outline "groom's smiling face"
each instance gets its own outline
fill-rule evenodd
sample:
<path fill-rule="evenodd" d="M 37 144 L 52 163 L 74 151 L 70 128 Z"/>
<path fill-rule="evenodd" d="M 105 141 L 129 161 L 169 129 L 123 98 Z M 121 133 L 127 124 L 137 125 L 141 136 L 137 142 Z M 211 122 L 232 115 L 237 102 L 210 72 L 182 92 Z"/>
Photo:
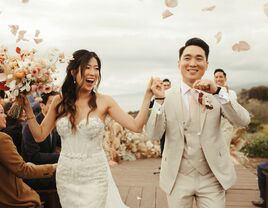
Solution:
<path fill-rule="evenodd" d="M 201 47 L 193 45 L 190 45 L 185 48 L 179 60 L 179 68 L 181 71 L 182 76 L 183 80 L 186 84 L 191 85 L 197 80 L 201 79 L 203 76 L 208 66 L 207 57 L 206 59 L 205 52 Z"/>

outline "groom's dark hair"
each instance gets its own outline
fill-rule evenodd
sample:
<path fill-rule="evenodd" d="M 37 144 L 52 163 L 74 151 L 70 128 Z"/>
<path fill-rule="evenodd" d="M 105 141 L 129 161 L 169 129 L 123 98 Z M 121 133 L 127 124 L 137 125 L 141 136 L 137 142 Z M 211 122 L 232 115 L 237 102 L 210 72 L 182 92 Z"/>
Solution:
<path fill-rule="evenodd" d="M 181 59 L 181 57 L 186 47 L 193 45 L 193 46 L 197 46 L 203 49 L 205 53 L 206 58 L 208 61 L 209 51 L 209 47 L 207 43 L 201 39 L 199 38 L 192 38 L 188 40 L 183 47 L 180 48 L 179 53 L 179 59 Z"/>

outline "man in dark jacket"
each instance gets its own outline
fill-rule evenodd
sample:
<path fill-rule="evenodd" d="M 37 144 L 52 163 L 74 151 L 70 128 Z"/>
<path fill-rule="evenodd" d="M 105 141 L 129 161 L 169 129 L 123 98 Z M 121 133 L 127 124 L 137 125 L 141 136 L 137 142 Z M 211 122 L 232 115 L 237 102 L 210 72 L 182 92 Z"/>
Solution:
<path fill-rule="evenodd" d="M 60 145 L 60 138 L 56 131 L 51 132 L 49 136 L 41 143 L 37 143 L 34 139 L 27 124 L 23 130 L 22 153 L 24 160 L 36 164 L 50 164 L 57 163 L 59 157 L 59 153 L 58 148 Z M 49 108 L 54 96 L 59 93 L 53 91 L 49 93 L 43 93 L 41 96 L 42 100 L 40 102 L 41 111 L 36 117 L 38 123 L 41 123 Z M 26 180 L 25 182 L 33 188 L 36 189 L 48 189 L 56 187 L 55 182 L 55 177 L 44 179 L 40 179 Z"/>

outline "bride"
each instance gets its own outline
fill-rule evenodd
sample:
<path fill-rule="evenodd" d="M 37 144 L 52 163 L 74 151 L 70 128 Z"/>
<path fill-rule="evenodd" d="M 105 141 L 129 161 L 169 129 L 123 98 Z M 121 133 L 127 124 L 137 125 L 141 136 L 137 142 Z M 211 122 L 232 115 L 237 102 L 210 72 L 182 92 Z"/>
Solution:
<path fill-rule="evenodd" d="M 109 115 L 116 121 L 129 130 L 136 132 L 141 132 L 148 115 L 148 108 L 152 95 L 150 88 L 152 80 L 148 85 L 140 111 L 135 119 L 131 116 L 123 111 L 115 101 L 109 96 L 95 92 L 101 80 L 101 62 L 96 53 L 85 50 L 79 50 L 73 53 L 73 58 L 69 63 L 67 67 L 67 73 L 61 91 L 61 95 L 55 97 L 46 116 L 40 125 L 37 123 L 29 102 L 26 98 L 24 98 L 25 106 L 24 106 L 27 117 L 27 122 L 34 137 L 37 142 L 43 141 L 52 130 L 56 127 L 62 139 L 62 147 L 56 173 L 56 180 L 57 188 L 62 208 L 122 208 L 126 207 L 121 199 L 117 188 L 113 180 L 102 145 L 104 134 L 104 121 L 106 116 Z"/>

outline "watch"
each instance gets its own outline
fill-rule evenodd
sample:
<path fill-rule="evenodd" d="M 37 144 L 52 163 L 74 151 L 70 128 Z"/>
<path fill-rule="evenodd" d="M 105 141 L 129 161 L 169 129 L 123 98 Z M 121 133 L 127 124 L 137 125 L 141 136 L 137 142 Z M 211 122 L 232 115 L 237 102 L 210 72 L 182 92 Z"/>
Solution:
<path fill-rule="evenodd" d="M 218 86 L 216 92 L 213 93 L 213 95 L 219 94 L 219 93 L 221 89 L 222 88 Z"/>

